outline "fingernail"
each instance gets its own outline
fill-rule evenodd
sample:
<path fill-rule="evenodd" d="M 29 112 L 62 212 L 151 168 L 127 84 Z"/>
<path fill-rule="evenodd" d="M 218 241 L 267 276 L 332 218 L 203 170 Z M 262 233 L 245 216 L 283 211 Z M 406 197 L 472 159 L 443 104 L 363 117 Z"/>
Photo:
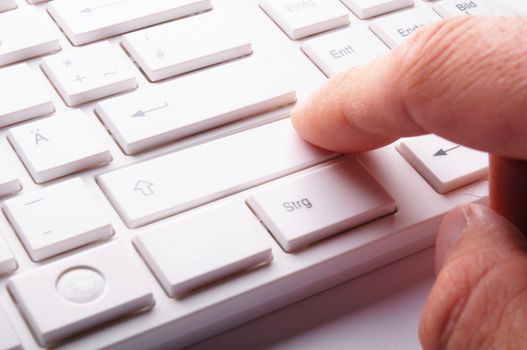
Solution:
<path fill-rule="evenodd" d="M 468 206 L 463 206 L 455 209 L 446 215 L 439 229 L 436 245 L 435 266 L 436 274 L 440 271 L 451 249 L 460 238 L 468 225 L 468 220 L 467 220 L 469 208 Z"/>

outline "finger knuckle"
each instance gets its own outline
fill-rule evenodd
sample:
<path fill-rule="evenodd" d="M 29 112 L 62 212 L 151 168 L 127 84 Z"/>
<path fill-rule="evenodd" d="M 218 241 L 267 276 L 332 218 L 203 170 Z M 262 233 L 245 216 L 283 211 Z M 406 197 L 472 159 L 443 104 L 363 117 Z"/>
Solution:
<path fill-rule="evenodd" d="M 527 25 L 524 19 L 499 19 L 464 17 L 458 17 L 425 26 L 404 45 L 397 49 L 396 55 L 399 61 L 399 87 L 404 105 L 420 120 L 416 120 L 417 124 L 426 125 L 426 129 L 433 132 L 440 131 L 448 120 L 436 116 L 429 110 L 444 110 L 444 106 L 450 106 L 447 117 L 452 117 L 451 121 L 462 120 L 458 114 L 466 114 L 467 109 L 485 106 L 484 100 L 495 105 L 506 96 L 520 96 L 527 101 Z"/>
<path fill-rule="evenodd" d="M 465 56 L 468 45 L 474 38 L 478 22 L 471 18 L 455 18 L 438 22 L 424 28 L 416 33 L 401 50 L 399 54 L 401 71 L 400 86 L 403 95 L 410 104 L 425 103 L 432 98 L 436 98 L 449 90 L 450 75 L 464 65 L 466 60 L 473 59 L 469 56 Z"/>

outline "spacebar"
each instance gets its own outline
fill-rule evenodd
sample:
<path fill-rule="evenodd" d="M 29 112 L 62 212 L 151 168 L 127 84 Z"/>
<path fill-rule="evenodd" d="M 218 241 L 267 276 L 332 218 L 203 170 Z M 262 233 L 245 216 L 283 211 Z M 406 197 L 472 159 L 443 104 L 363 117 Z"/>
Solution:
<path fill-rule="evenodd" d="M 335 154 L 315 147 L 302 140 L 293 129 L 289 120 L 286 119 L 207 143 L 136 164 L 99 176 L 98 183 L 128 226 L 134 228 L 144 225 L 277 178 L 317 164 L 334 157 Z"/>

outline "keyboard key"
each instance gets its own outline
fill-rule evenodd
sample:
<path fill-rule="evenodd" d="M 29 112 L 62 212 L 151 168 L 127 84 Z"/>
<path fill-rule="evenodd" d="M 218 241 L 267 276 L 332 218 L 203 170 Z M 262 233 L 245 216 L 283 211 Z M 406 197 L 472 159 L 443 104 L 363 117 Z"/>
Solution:
<path fill-rule="evenodd" d="M 345 7 L 337 0 L 263 0 L 260 5 L 263 10 L 271 17 L 290 38 L 294 40 L 299 39 L 349 24 L 349 14 Z"/>
<path fill-rule="evenodd" d="M 76 110 L 29 123 L 21 126 L 11 128 L 8 133 L 8 139 L 35 181 L 39 183 L 45 182 L 86 169 L 106 164 L 112 160 L 109 150 L 96 131 L 96 120 L 83 114 L 80 110 Z"/>
<path fill-rule="evenodd" d="M 398 13 L 372 21 L 370 25 L 370 29 L 391 48 L 393 48 L 402 43 L 413 33 L 423 26 L 429 23 L 441 20 L 441 17 L 429 7 L 421 7 Z"/>
<path fill-rule="evenodd" d="M 229 203 L 199 212 L 194 214 L 186 215 L 154 229 L 140 234 L 134 239 L 134 244 L 169 296 L 174 297 L 179 297 L 199 287 L 234 274 L 271 261 L 272 257 L 271 247 L 263 238 L 268 234 L 266 230 L 243 203 Z"/>
<path fill-rule="evenodd" d="M 20 191 L 22 188 L 21 184 L 18 178 L 13 171 L 10 165 L 0 154 L 0 197 Z"/>
<path fill-rule="evenodd" d="M 347 6 L 355 13 L 355 15 L 361 19 L 366 19 L 377 16 L 408 7 L 413 6 L 414 4 L 414 0 L 348 0 L 340 0 Z"/>
<path fill-rule="evenodd" d="M 390 51 L 367 27 L 359 26 L 348 28 L 312 39 L 304 42 L 302 49 L 311 60 L 329 77 L 353 67 L 365 64 L 374 59 Z"/>
<path fill-rule="evenodd" d="M 6 65 L 31 58 L 40 56 L 55 52 L 61 49 L 52 21 L 43 13 L 32 8 L 25 8 L 3 14 L 0 14 L 0 66 Z"/>
<path fill-rule="evenodd" d="M 38 76 L 36 72 L 32 72 L 27 64 L 21 64 L 1 69 L 0 70 L 0 95 L 2 98 L 2 103 L 0 103 L 0 127 L 2 127 L 37 117 L 53 113 L 55 109 L 47 91 L 43 86 L 43 77 Z"/>
<path fill-rule="evenodd" d="M 403 156 L 425 179 L 437 192 L 442 194 L 457 189 L 466 185 L 486 178 L 488 173 L 488 157 L 486 153 L 477 151 L 458 145 L 434 135 L 427 135 L 418 137 L 405 139 L 398 145 L 397 149 Z"/>
<path fill-rule="evenodd" d="M 0 0 L 0 12 L 11 10 L 17 8 L 16 1 L 14 0 Z M 0 349 L 2 348 L 0 345 Z"/>
<path fill-rule="evenodd" d="M 226 19 L 211 13 L 180 20 L 141 31 L 125 35 L 123 39 L 122 44 L 140 66 L 151 81 L 157 81 L 188 72 L 247 55 L 252 53 L 251 43 L 241 35 L 239 29 L 230 24 Z"/>
<path fill-rule="evenodd" d="M 54 0 L 48 7 L 49 12 L 74 45 L 81 45 L 168 21 L 212 9 L 211 0 L 96 0 L 88 1 Z"/>
<path fill-rule="evenodd" d="M 527 2 L 523 0 L 505 0 L 503 3 L 506 8 L 506 14 L 510 16 L 527 16 Z"/>
<path fill-rule="evenodd" d="M 0 276 L 11 272 L 15 271 L 18 267 L 16 260 L 7 244 L 4 239 L 0 232 Z M 2 340 L 0 336 L 0 345 L 1 345 Z M 0 325 L 0 331 L 3 329 Z M 1 331 L 0 334 L 4 334 Z M 0 349 L 4 349 L 1 346 Z"/>
<path fill-rule="evenodd" d="M 153 295 L 138 273 L 139 267 L 130 254 L 116 243 L 110 243 L 23 273 L 11 278 L 8 282 L 8 288 L 41 346 L 51 346 L 79 333 L 125 316 L 149 309 L 154 305 Z"/>
<path fill-rule="evenodd" d="M 62 97 L 69 106 L 75 106 L 137 88 L 137 83 L 135 75 L 135 68 L 126 55 L 120 48 L 111 46 L 108 42 L 100 43 L 81 48 L 60 53 L 43 59 L 41 66 L 44 71 Z"/>
<path fill-rule="evenodd" d="M 126 154 L 133 154 L 177 139 L 295 102 L 296 98 L 295 92 L 288 82 L 276 73 L 272 67 L 259 57 L 252 57 L 186 76 L 166 83 L 160 86 L 142 90 L 99 103 L 96 107 L 96 111 Z"/>
<path fill-rule="evenodd" d="M 114 233 L 109 220 L 105 217 L 81 180 L 76 178 L 24 195 L 13 198 L 4 202 L 4 211 L 32 259 L 36 262 L 98 240 L 109 238 Z"/>
<path fill-rule="evenodd" d="M 0 342 L 0 350 L 22 350 L 22 347 L 18 338 L 7 316 L 2 308 L 0 306 L 0 335 L 1 333 Z"/>
<path fill-rule="evenodd" d="M 509 16 L 522 15 L 513 8 L 506 6 L 511 3 L 511 1 L 507 2 L 498 0 L 472 0 L 468 1 L 456 0 L 443 0 L 434 6 L 435 11 L 444 18 L 447 18 L 457 16 Z"/>
<path fill-rule="evenodd" d="M 237 192 L 322 162 L 335 156 L 332 152 L 317 148 L 303 141 L 294 130 L 290 121 L 286 119 L 167 155 L 130 166 L 99 176 L 98 182 L 118 212 L 129 227 L 138 227 Z"/>
<path fill-rule="evenodd" d="M 371 176 L 356 159 L 352 158 L 340 162 L 291 179 L 253 194 L 248 198 L 248 203 L 255 213 L 263 222 L 286 252 L 291 252 L 343 231 L 389 214 L 396 210 L 395 202 L 390 196 Z"/>

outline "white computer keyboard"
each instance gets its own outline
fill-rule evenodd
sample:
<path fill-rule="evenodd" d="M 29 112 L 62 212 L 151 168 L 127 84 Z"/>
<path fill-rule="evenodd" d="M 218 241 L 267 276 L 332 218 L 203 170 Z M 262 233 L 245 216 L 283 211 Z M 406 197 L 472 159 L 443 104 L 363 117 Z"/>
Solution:
<path fill-rule="evenodd" d="M 414 138 L 354 157 L 334 154 L 304 143 L 292 128 L 287 115 L 296 101 L 304 99 L 332 75 L 386 53 L 426 23 L 457 15 L 527 15 L 524 0 L 494 1 L 486 0 L 425 2 L 414 0 L 141 0 L 0 0 L 0 297 L 0 349 L 53 347 L 63 349 L 148 349 L 170 343 L 172 348 L 185 346 L 269 312 L 432 245 L 440 218 L 455 205 L 486 198 L 487 156 L 433 136 Z"/>

